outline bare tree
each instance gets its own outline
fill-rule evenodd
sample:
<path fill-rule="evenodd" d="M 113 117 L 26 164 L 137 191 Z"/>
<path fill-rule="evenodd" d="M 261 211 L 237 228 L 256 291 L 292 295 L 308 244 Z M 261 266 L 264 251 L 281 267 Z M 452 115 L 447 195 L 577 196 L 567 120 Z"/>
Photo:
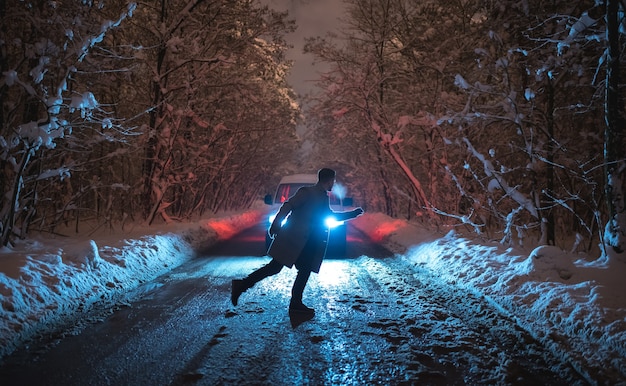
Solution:
<path fill-rule="evenodd" d="M 418 216 L 433 217 L 432 193 L 437 191 L 437 180 L 431 177 L 432 162 L 436 157 L 431 139 L 434 133 L 434 126 L 426 107 L 437 103 L 439 97 L 424 93 L 424 84 L 435 86 L 440 71 L 434 70 L 435 65 L 425 65 L 414 56 L 419 44 L 417 36 L 421 33 L 424 26 L 419 23 L 420 18 L 427 19 L 437 5 L 433 2 L 417 2 L 394 0 L 348 1 L 348 19 L 342 36 L 338 40 L 346 43 L 341 47 L 332 44 L 330 39 L 311 39 L 306 48 L 322 60 L 332 63 L 332 70 L 320 81 L 326 95 L 319 100 L 330 97 L 334 104 L 325 108 L 327 115 L 336 117 L 339 124 L 335 125 L 334 131 L 342 130 L 339 137 L 353 140 L 359 145 L 371 146 L 366 168 L 380 171 L 373 174 L 381 185 L 387 213 L 392 214 L 397 210 L 392 203 L 396 197 L 409 203 L 408 219 Z"/>
<path fill-rule="evenodd" d="M 295 122 L 298 111 L 285 80 L 289 64 L 284 59 L 285 43 L 282 36 L 294 27 L 283 15 L 248 1 L 194 1 L 163 1 L 154 9 L 143 13 L 136 33 L 143 43 L 143 64 L 150 75 L 150 107 L 146 131 L 142 177 L 142 193 L 145 219 L 151 224 L 158 215 L 167 221 L 209 209 L 216 210 L 227 194 L 236 195 L 243 189 L 259 189 L 242 184 L 234 186 L 240 166 L 250 155 L 242 153 L 243 144 L 251 140 L 266 151 L 274 145 L 279 134 L 283 140 L 277 149 L 284 153 L 295 140 Z M 273 161 L 265 160 L 268 167 L 281 159 L 277 157 Z"/>
<path fill-rule="evenodd" d="M 117 16 L 110 19 L 89 2 L 61 4 L 44 2 L 15 4 L 6 8 L 2 1 L 2 25 L 0 38 L 3 74 L 0 98 L 3 112 L 0 130 L 1 162 L 1 192 L 5 198 L 0 213 L 0 229 L 2 246 L 9 244 L 13 235 L 24 236 L 44 197 L 40 196 L 42 183 L 52 178 L 68 179 L 74 166 L 72 162 L 52 164 L 45 161 L 46 153 L 57 146 L 70 142 L 74 134 L 88 131 L 97 136 L 114 138 L 116 134 L 125 130 L 111 119 L 106 108 L 99 103 L 87 82 L 83 82 L 81 72 L 86 66 L 93 51 L 112 30 L 118 27 L 134 10 L 135 4 L 116 9 Z"/>
<path fill-rule="evenodd" d="M 581 233 L 592 239 L 600 223 L 598 207 L 600 193 L 598 148 L 603 145 L 597 131 L 598 109 L 601 105 L 594 85 L 596 49 L 591 39 L 558 54 L 554 50 L 554 42 L 565 42 L 577 20 L 576 15 L 593 6 L 593 2 L 488 2 L 476 1 L 430 2 L 380 0 L 350 3 L 349 28 L 340 45 L 332 43 L 332 38 L 310 40 L 307 48 L 333 67 L 320 81 L 323 96 L 317 106 L 319 131 L 326 127 L 337 137 L 335 144 L 345 154 L 350 141 L 369 157 L 368 168 L 384 167 L 387 174 L 394 168 L 376 161 L 374 145 L 402 171 L 411 188 L 395 190 L 419 206 L 448 219 L 468 225 L 474 230 L 501 233 L 503 242 L 521 241 L 536 228 L 540 243 L 556 244 L 558 230 L 564 234 Z M 388 186 L 398 183 L 389 179 Z"/>
<path fill-rule="evenodd" d="M 0 8 L 3 75 L 0 94 L 3 107 L 0 140 L 2 147 L 1 194 L 12 199 L 3 201 L 1 231 L 5 243 L 14 233 L 23 236 L 32 223 L 40 230 L 59 232 L 59 226 L 81 228 L 80 224 L 94 229 L 147 218 L 150 222 L 159 217 L 167 221 L 190 218 L 208 210 L 246 208 L 268 188 L 276 166 L 291 158 L 299 141 L 294 131 L 300 112 L 286 78 L 290 65 L 284 55 L 287 46 L 282 36 L 295 28 L 285 15 L 248 1 L 167 1 L 127 6 L 125 1 L 109 0 L 105 6 L 91 8 L 91 2 L 55 7 L 53 3 L 21 4 L 16 7 Z M 137 192 L 149 192 L 148 202 Z"/>

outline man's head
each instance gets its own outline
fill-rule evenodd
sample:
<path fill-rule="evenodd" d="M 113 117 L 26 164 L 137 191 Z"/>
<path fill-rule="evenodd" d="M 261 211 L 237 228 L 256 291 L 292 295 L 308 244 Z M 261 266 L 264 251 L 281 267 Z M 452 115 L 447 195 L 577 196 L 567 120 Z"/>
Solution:
<path fill-rule="evenodd" d="M 326 191 L 331 191 L 335 181 L 336 172 L 334 170 L 327 168 L 323 168 L 318 171 L 318 183 L 325 188 Z"/>

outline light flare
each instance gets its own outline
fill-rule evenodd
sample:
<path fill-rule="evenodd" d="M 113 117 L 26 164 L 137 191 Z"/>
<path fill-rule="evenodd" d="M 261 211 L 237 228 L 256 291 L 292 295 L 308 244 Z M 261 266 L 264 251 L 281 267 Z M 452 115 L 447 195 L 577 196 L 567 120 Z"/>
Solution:
<path fill-rule="evenodd" d="M 325 219 L 325 224 L 328 228 L 332 229 L 342 225 L 344 224 L 344 221 L 338 221 L 334 216 L 330 216 Z"/>
<path fill-rule="evenodd" d="M 324 221 L 324 223 L 327 227 L 331 229 L 335 228 L 344 224 L 344 221 L 340 221 L 338 220 L 333 216 L 328 216 Z M 272 224 L 277 214 L 278 213 L 273 213 L 275 214 L 271 214 L 268 218 L 269 222 L 269 224 Z M 289 215 L 281 222 L 281 227 L 284 226 L 287 221 L 289 217 Z"/>
<path fill-rule="evenodd" d="M 406 227 L 406 223 L 400 220 L 396 220 L 389 222 L 383 223 L 374 229 L 368 232 L 367 233 L 370 239 L 374 241 L 379 243 L 386 239 L 390 236 L 395 233 L 399 230 Z"/>

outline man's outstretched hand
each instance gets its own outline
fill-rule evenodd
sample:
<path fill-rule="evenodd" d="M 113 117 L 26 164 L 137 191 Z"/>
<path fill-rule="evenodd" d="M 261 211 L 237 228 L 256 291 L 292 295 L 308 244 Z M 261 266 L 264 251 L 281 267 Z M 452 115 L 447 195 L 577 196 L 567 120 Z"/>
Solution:
<path fill-rule="evenodd" d="M 360 207 L 356 208 L 352 211 L 354 217 L 357 217 L 363 214 L 364 212 L 364 210 Z"/>

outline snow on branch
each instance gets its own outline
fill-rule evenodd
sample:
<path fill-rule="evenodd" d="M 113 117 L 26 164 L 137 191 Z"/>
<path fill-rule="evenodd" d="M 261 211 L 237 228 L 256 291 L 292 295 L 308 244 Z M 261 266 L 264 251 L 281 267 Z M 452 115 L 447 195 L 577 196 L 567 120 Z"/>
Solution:
<path fill-rule="evenodd" d="M 445 212 L 434 207 L 431 207 L 432 211 L 437 214 L 448 217 L 457 219 L 462 223 L 458 225 L 467 225 L 471 226 L 476 234 L 481 234 L 481 228 L 485 226 L 485 224 L 478 224 L 470 220 L 474 213 L 474 209 L 472 209 L 469 215 L 457 215 Z"/>
<path fill-rule="evenodd" d="M 543 193 L 556 205 L 560 206 L 565 209 L 569 212 L 577 219 L 579 223 L 590 235 L 593 234 L 593 230 L 591 228 L 584 220 L 567 202 L 568 199 L 557 197 L 549 192 L 545 190 L 541 192 Z M 577 200 L 580 198 L 579 197 L 573 196 L 569 198 L 571 200 Z"/>
<path fill-rule="evenodd" d="M 63 138 L 67 127 L 67 122 L 53 117 L 48 123 L 42 124 L 32 121 L 19 126 L 17 130 L 20 140 L 24 141 L 29 144 L 29 147 L 35 150 L 42 146 L 49 149 L 55 148 L 56 145 L 54 141 L 58 138 Z M 11 145 L 18 146 L 18 142 L 15 142 Z"/>
<path fill-rule="evenodd" d="M 81 94 L 72 96 L 69 108 L 70 113 L 74 112 L 76 109 L 80 110 L 81 118 L 90 118 L 92 110 L 96 109 L 99 105 L 93 93 L 87 91 Z"/>
<path fill-rule="evenodd" d="M 82 45 L 78 50 L 78 62 L 82 62 L 88 53 L 91 48 L 102 41 L 107 32 L 116 27 L 120 25 L 122 21 L 128 17 L 132 17 L 132 13 L 137 8 L 137 4 L 133 2 L 128 4 L 126 11 L 122 13 L 116 21 L 108 20 L 102 23 L 100 31 L 97 35 L 86 38 Z"/>
<path fill-rule="evenodd" d="M 466 137 L 462 139 L 466 145 L 469 152 L 482 163 L 485 174 L 491 178 L 490 186 L 495 187 L 494 183 L 503 190 L 507 196 L 511 197 L 516 202 L 523 208 L 529 212 L 534 218 L 539 218 L 538 212 L 531 199 L 526 196 L 515 188 L 510 186 L 507 182 L 496 170 L 493 164 L 484 155 L 474 148 L 470 141 Z"/>
<path fill-rule="evenodd" d="M 61 167 L 59 168 L 46 170 L 39 174 L 36 179 L 38 180 L 42 180 L 50 178 L 59 177 L 62 181 L 65 177 L 66 178 L 70 177 L 70 169 L 66 167 Z"/>
<path fill-rule="evenodd" d="M 514 226 L 514 222 L 516 215 L 524 208 L 521 206 L 513 209 L 506 217 L 506 225 L 504 231 L 503 230 L 504 235 L 500 243 L 504 245 L 510 243 L 512 239 L 512 230 Z M 521 243 L 521 236 L 520 241 Z"/>
<path fill-rule="evenodd" d="M 582 33 L 587 30 L 595 24 L 596 24 L 597 20 L 590 17 L 588 13 L 584 12 L 580 18 L 574 23 L 570 29 L 569 34 L 566 39 L 562 41 L 557 44 L 557 50 L 559 55 L 561 55 L 564 48 L 569 47 L 572 42 L 579 38 Z M 591 39 L 600 41 L 600 37 L 596 35 L 592 35 L 586 39 L 592 40 Z"/>

